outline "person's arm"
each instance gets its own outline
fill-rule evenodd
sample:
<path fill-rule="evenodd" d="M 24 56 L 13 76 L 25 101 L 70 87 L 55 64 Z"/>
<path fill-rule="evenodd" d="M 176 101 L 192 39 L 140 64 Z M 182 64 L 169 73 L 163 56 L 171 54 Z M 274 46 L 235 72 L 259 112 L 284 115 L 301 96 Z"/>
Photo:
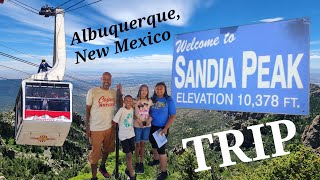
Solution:
<path fill-rule="evenodd" d="M 143 122 L 142 124 L 141 118 L 139 114 L 137 109 L 139 108 L 138 105 L 138 101 L 137 101 L 134 106 L 134 121 L 136 121 L 140 127 L 143 127 Z"/>
<path fill-rule="evenodd" d="M 147 126 L 150 126 L 152 120 L 151 113 L 151 106 L 153 106 L 153 103 L 150 99 L 149 104 L 150 102 L 149 109 L 149 116 L 147 120 Z"/>
<path fill-rule="evenodd" d="M 120 108 L 114 117 L 112 123 L 114 129 L 119 122 L 122 114 L 122 109 Z"/>
<path fill-rule="evenodd" d="M 140 116 L 138 114 L 134 113 L 134 121 L 136 121 L 140 127 L 143 127 L 143 123 L 142 122 L 139 118 L 138 116 Z"/>
<path fill-rule="evenodd" d="M 116 99 L 117 103 L 116 101 L 117 106 L 117 110 L 119 110 L 123 105 L 123 99 L 122 95 L 123 97 L 122 90 L 122 85 L 120 84 L 117 85 Z"/>
<path fill-rule="evenodd" d="M 46 62 L 47 67 L 53 68 L 47 63 Z"/>
<path fill-rule="evenodd" d="M 89 139 L 90 139 L 91 134 L 90 129 L 90 119 L 91 107 L 93 106 L 86 105 L 86 134 Z"/>
<path fill-rule="evenodd" d="M 163 130 L 162 129 L 162 133 L 166 135 L 169 128 L 170 128 L 174 121 L 176 117 L 176 110 L 175 103 L 174 103 L 172 98 L 170 97 L 169 103 L 168 104 L 169 118 Z"/>
<path fill-rule="evenodd" d="M 40 64 L 38 69 L 38 73 L 39 73 L 41 68 L 41 64 Z"/>
<path fill-rule="evenodd" d="M 92 93 L 91 89 L 90 89 L 87 94 L 86 99 L 86 134 L 90 141 L 91 134 L 90 127 L 90 119 L 92 104 L 93 104 L 92 101 L 93 101 L 92 97 Z"/>
<path fill-rule="evenodd" d="M 162 131 L 163 134 L 166 135 L 169 128 L 170 128 L 174 121 L 176 117 L 175 113 L 174 115 L 170 115 L 169 119 L 166 124 L 166 125 Z"/>
<path fill-rule="evenodd" d="M 152 117 L 150 115 L 146 121 L 147 122 L 146 126 L 150 126 L 151 125 Z"/>

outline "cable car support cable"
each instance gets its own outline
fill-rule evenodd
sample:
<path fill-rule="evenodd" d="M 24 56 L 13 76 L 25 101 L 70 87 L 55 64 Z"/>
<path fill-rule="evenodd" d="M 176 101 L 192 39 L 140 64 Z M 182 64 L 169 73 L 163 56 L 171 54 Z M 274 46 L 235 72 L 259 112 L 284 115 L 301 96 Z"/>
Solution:
<path fill-rule="evenodd" d="M 32 9 L 36 11 L 40 11 L 39 10 L 32 7 L 17 0 L 13 0 L 15 1 L 23 5 Z M 12 0 L 11 0 L 11 1 L 12 1 Z"/>
<path fill-rule="evenodd" d="M 71 1 L 73 0 L 69 0 L 59 5 L 54 8 L 55 9 L 59 7 L 61 7 Z"/>
<path fill-rule="evenodd" d="M 6 53 L 4 53 L 0 51 L 0 55 L 10 58 L 17 61 L 22 62 L 29 65 L 36 67 L 38 67 L 38 65 L 36 64 L 22 59 L 8 54 Z M 65 76 L 71 79 L 84 83 L 91 86 L 94 85 L 95 87 L 95 84 L 91 83 L 88 82 L 80 79 L 76 77 L 66 74 Z M 31 75 L 30 72 L 29 74 Z"/>
<path fill-rule="evenodd" d="M 37 14 L 39 13 L 35 11 L 30 9 L 31 8 L 28 8 L 17 3 L 11 0 L 8 0 L 8 2 L 10 2 L 15 5 L 24 9 L 33 13 Z"/>

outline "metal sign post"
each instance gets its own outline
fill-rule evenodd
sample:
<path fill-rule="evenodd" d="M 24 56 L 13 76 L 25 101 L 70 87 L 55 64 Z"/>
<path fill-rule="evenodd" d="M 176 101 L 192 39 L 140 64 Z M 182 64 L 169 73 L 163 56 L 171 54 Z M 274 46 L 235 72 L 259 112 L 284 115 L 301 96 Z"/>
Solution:
<path fill-rule="evenodd" d="M 119 144 L 118 131 L 119 133 L 118 123 L 116 126 L 116 158 L 115 173 L 115 178 L 118 179 L 120 178 L 119 171 Z"/>

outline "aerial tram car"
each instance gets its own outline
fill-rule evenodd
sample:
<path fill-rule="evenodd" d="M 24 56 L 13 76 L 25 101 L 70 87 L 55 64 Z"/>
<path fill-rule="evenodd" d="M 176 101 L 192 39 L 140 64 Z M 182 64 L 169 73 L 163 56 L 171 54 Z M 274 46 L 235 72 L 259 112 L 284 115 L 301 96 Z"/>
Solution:
<path fill-rule="evenodd" d="M 44 17 L 55 16 L 55 27 L 53 61 L 53 67 L 48 71 L 35 74 L 26 79 L 22 80 L 21 87 L 16 98 L 15 111 L 15 139 L 17 144 L 26 145 L 51 146 L 62 146 L 69 132 L 72 121 L 72 91 L 73 87 L 71 83 L 63 81 L 66 65 L 66 48 L 64 24 L 64 14 L 62 9 L 53 9 L 47 6 L 40 9 L 39 15 L 46 15 Z"/>

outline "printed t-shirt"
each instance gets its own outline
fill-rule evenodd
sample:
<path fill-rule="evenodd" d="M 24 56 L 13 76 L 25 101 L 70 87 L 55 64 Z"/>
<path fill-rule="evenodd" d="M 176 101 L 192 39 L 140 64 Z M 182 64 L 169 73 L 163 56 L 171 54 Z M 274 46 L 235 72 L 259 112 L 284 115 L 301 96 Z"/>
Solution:
<path fill-rule="evenodd" d="M 153 104 L 151 99 L 139 99 L 135 104 L 135 109 L 134 109 L 136 117 L 140 119 L 142 122 L 147 120 L 149 117 L 149 112 L 150 108 Z M 134 123 L 134 127 L 140 127 L 138 123 L 135 120 Z M 151 126 L 150 124 L 149 128 Z"/>
<path fill-rule="evenodd" d="M 106 90 L 103 89 L 99 87 L 96 87 L 89 90 L 87 96 L 86 101 L 86 105 L 87 105 L 91 106 L 90 117 L 90 130 L 93 131 L 103 131 L 112 127 L 112 120 L 114 116 L 114 108 L 116 101 L 116 91 L 112 89 Z"/>
<path fill-rule="evenodd" d="M 168 120 L 170 115 L 175 115 L 176 113 L 175 103 L 174 102 L 172 98 L 170 96 L 167 100 L 165 97 L 160 98 L 156 97 L 156 101 L 151 107 L 151 109 L 150 113 L 152 118 L 152 125 L 157 126 L 164 127 L 166 124 Z"/>
<path fill-rule="evenodd" d="M 119 139 L 122 141 L 128 139 L 129 139 L 135 136 L 133 125 L 133 108 L 129 108 L 131 109 L 129 110 L 124 107 L 123 107 L 119 109 L 119 110 L 116 114 L 113 119 L 114 122 L 118 123 L 119 127 Z"/>

